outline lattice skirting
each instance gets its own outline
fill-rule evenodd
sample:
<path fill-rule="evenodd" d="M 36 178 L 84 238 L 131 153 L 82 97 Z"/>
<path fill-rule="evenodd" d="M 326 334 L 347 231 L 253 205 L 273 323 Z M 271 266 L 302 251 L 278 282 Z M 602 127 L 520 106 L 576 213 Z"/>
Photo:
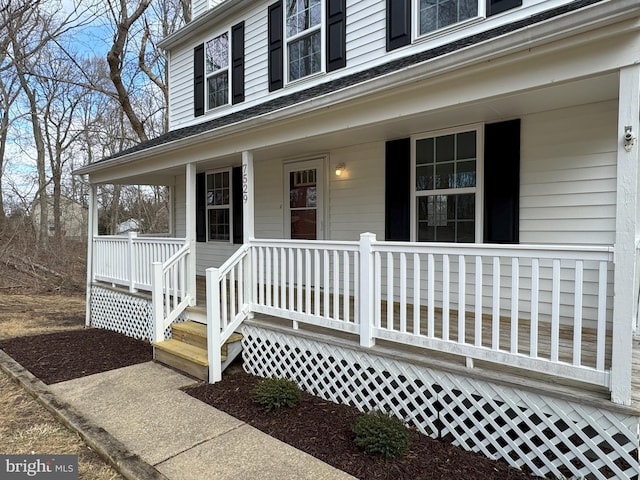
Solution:
<path fill-rule="evenodd" d="M 638 479 L 640 472 L 638 457 L 638 436 L 639 418 L 531 392 L 481 381 L 465 376 L 434 370 L 397 360 L 245 324 L 243 346 L 244 369 L 249 373 L 264 377 L 278 376 L 292 379 L 311 394 L 339 403 L 349 404 L 364 412 L 375 409 L 391 412 L 428 436 L 445 439 L 460 447 L 497 459 L 542 476 L 552 475 L 558 478 L 621 479 Z"/>
<path fill-rule="evenodd" d="M 123 292 L 97 286 L 93 286 L 91 290 L 91 303 L 90 307 L 91 317 L 91 326 L 115 331 L 134 338 L 152 341 L 153 336 L 153 313 L 151 300 L 139 296 L 129 295 Z M 165 330 L 165 340 L 171 337 L 170 327 Z M 184 312 L 175 322 L 186 320 Z"/>

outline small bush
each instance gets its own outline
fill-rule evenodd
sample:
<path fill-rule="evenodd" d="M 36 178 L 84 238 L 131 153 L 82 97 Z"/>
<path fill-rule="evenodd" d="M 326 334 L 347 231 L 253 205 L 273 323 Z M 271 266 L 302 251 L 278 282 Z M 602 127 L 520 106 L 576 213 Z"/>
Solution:
<path fill-rule="evenodd" d="M 286 407 L 293 407 L 300 403 L 302 396 L 302 392 L 296 383 L 290 380 L 282 378 L 268 378 L 260 381 L 253 391 L 255 401 L 269 410 L 275 410 Z"/>
<path fill-rule="evenodd" d="M 356 435 L 355 444 L 369 454 L 378 454 L 388 457 L 393 457 L 401 455 L 405 452 L 409 445 L 410 433 L 401 420 L 391 415 L 378 411 L 374 411 L 359 417 L 353 429 Z"/>

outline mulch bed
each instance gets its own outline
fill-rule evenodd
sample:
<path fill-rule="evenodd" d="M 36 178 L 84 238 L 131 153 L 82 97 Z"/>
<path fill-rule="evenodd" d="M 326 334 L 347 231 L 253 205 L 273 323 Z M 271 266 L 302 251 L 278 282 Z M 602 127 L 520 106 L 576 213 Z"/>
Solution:
<path fill-rule="evenodd" d="M 434 440 L 414 432 L 410 449 L 402 458 L 390 459 L 364 454 L 353 442 L 352 426 L 360 413 L 353 408 L 332 403 L 307 394 L 303 394 L 303 401 L 297 407 L 276 412 L 268 412 L 252 400 L 252 391 L 259 379 L 243 372 L 239 366 L 234 365 L 224 373 L 222 381 L 214 385 L 203 384 L 187 389 L 187 393 L 323 461 L 360 479 L 420 480 L 425 479 L 464 480 L 522 480 L 535 478 L 498 461 L 493 461 L 481 455 L 470 453 L 442 441 Z M 152 360 L 152 348 L 149 343 L 133 339 L 110 331 L 97 329 L 86 329 L 18 338 L 0 341 L 0 348 L 47 385 Z"/>
<path fill-rule="evenodd" d="M 504 480 L 520 480 L 536 478 L 500 462 L 491 460 L 481 455 L 467 452 L 450 444 L 413 432 L 410 450 L 401 457 L 392 459 L 366 454 L 355 445 L 352 428 L 360 413 L 354 408 L 329 402 L 305 393 L 302 401 L 297 407 L 270 412 L 252 400 L 252 391 L 260 379 L 245 373 L 239 367 L 224 372 L 222 381 L 214 385 L 205 384 L 187 389 L 187 393 L 257 428 L 262 431 L 360 479 L 419 480 L 435 479 L 452 480 L 456 479 L 475 480 L 499 479 Z"/>
<path fill-rule="evenodd" d="M 0 348 L 47 385 L 61 382 L 152 360 L 153 354 L 151 344 L 107 330 L 90 328 L 86 329 L 22 337 L 0 341 Z"/>

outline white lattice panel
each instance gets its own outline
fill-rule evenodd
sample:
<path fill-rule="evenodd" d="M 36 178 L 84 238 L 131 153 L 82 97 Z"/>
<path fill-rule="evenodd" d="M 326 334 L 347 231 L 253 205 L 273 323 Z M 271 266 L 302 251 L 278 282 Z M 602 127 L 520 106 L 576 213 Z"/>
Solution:
<path fill-rule="evenodd" d="M 442 372 L 383 357 L 252 326 L 245 325 L 243 345 L 244 368 L 249 373 L 264 377 L 277 376 L 292 379 L 308 392 L 331 401 L 349 404 L 364 412 L 375 408 L 394 413 L 427 435 L 446 439 L 468 450 L 480 452 L 491 458 L 502 459 L 513 466 L 529 470 L 538 475 L 550 475 L 561 478 L 637 479 L 640 473 L 638 458 L 638 417 L 629 416 L 512 388 L 475 380 L 465 376 Z"/>
<path fill-rule="evenodd" d="M 146 340 L 151 340 L 153 336 L 153 326 L 152 305 L 150 300 L 109 289 L 93 286 L 91 292 L 91 325 L 97 328 L 102 328 L 115 331 L 134 338 Z M 186 320 L 186 314 L 183 312 L 174 323 Z M 165 331 L 165 339 L 171 338 L 171 331 L 169 326 Z"/>

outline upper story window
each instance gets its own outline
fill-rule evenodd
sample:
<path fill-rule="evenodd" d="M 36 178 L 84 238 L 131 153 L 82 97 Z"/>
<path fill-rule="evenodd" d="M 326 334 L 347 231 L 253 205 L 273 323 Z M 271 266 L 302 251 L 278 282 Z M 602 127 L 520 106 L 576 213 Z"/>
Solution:
<path fill-rule="evenodd" d="M 478 192 L 480 161 L 478 154 L 480 131 L 474 130 L 451 132 L 439 135 L 416 138 L 414 146 L 415 206 L 415 237 L 417 241 L 456 242 L 475 242 L 479 237 L 480 221 Z"/>
<path fill-rule="evenodd" d="M 437 30 L 478 16 L 478 0 L 418 0 L 417 8 L 418 14 L 418 34 L 423 35 Z"/>
<path fill-rule="evenodd" d="M 229 36 L 226 32 L 208 41 L 205 46 L 205 64 L 207 109 L 212 109 L 229 103 Z"/>
<path fill-rule="evenodd" d="M 285 25 L 287 48 L 288 81 L 293 81 L 321 71 L 322 67 L 322 0 L 286 0 L 285 19 Z"/>

